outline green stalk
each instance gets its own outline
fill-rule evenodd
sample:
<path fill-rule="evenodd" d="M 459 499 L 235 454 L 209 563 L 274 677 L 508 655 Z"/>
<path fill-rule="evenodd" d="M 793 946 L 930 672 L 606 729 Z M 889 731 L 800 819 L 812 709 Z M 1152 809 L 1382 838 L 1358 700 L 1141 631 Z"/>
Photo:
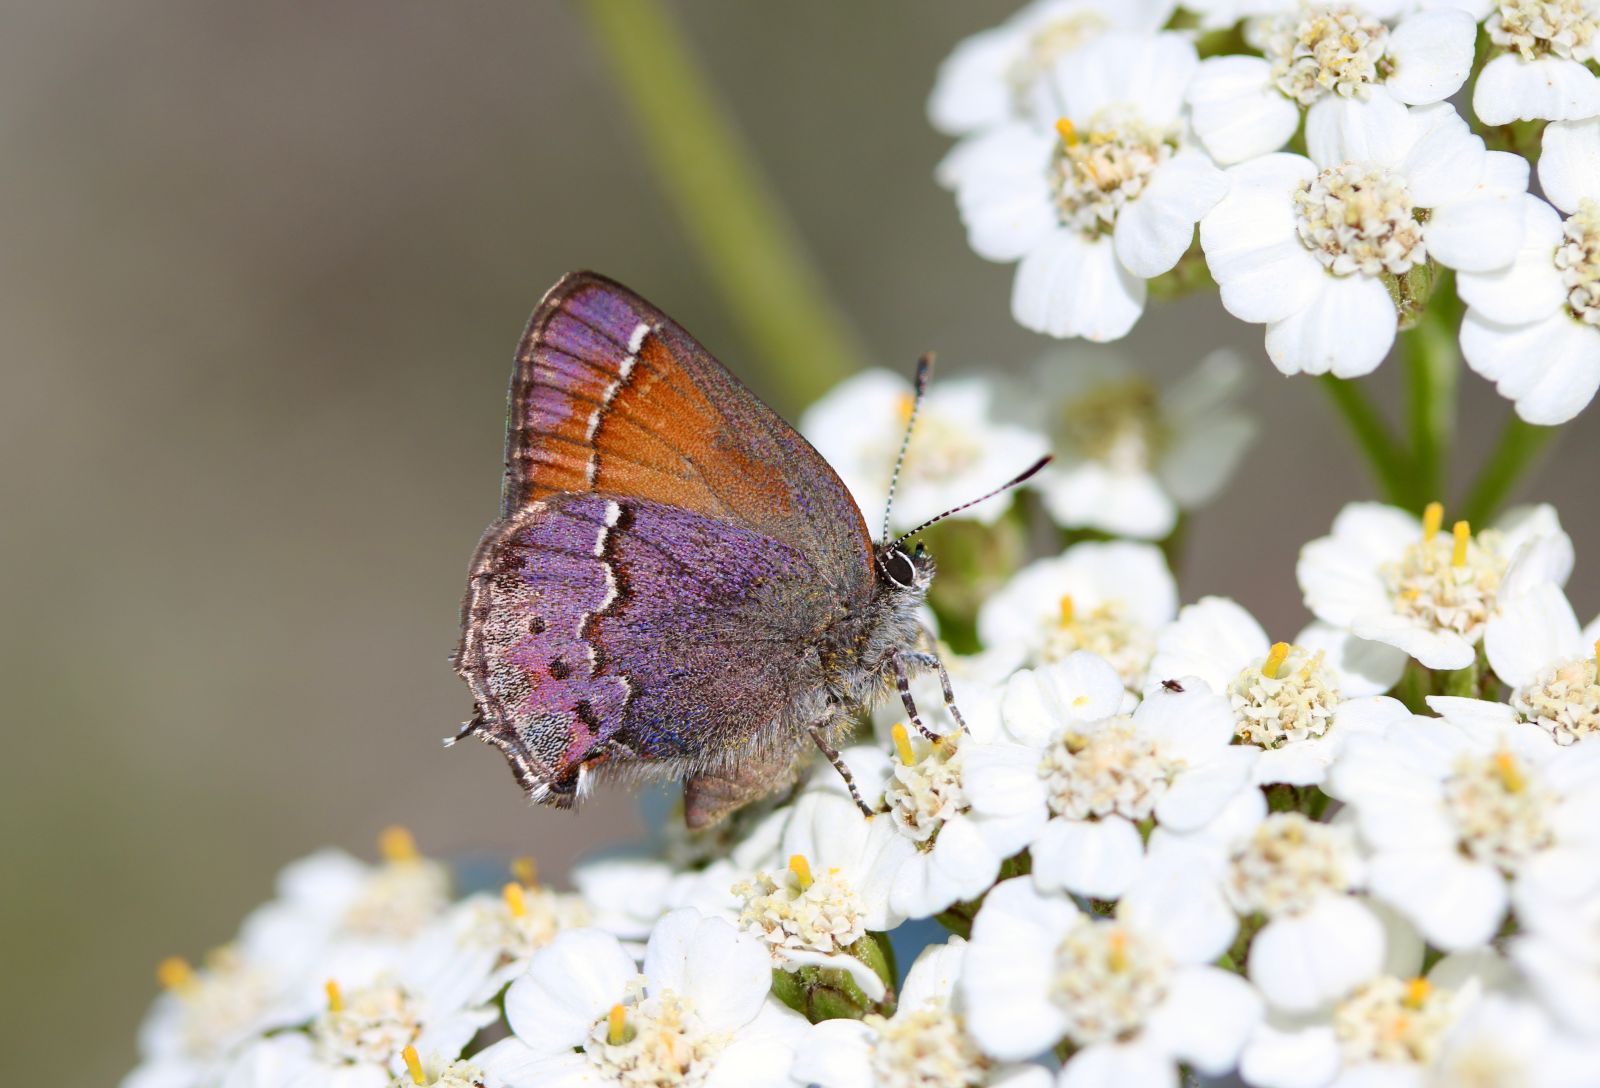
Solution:
<path fill-rule="evenodd" d="M 581 6 L 635 123 L 661 186 L 676 210 L 699 260 L 790 406 L 804 405 L 863 365 L 867 355 L 828 295 L 796 231 L 692 56 L 687 39 L 658 0 L 586 0 Z"/>
<path fill-rule="evenodd" d="M 1398 505 L 1406 505 L 1409 494 L 1407 478 L 1410 460 L 1373 404 L 1357 381 L 1324 375 L 1318 381 L 1343 419 L 1381 486 L 1387 500 Z"/>
<path fill-rule="evenodd" d="M 1449 270 L 1441 270 L 1417 322 L 1400 336 L 1406 369 L 1413 464 L 1408 506 L 1419 512 L 1427 503 L 1444 498 L 1446 468 L 1454 435 L 1460 360 L 1457 337 L 1460 309 Z"/>
<path fill-rule="evenodd" d="M 1504 427 L 1497 444 L 1472 487 L 1464 504 L 1462 516 L 1474 525 L 1486 523 L 1497 513 L 1520 479 L 1535 462 L 1547 444 L 1557 435 L 1559 428 L 1537 426 L 1525 422 L 1513 412 Z"/>

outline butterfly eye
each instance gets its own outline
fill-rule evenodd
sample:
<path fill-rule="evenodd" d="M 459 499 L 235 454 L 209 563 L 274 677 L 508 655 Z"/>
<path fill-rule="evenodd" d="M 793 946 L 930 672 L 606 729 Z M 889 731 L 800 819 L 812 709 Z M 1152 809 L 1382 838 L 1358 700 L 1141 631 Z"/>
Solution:
<path fill-rule="evenodd" d="M 911 587 L 915 581 L 916 569 L 911 558 L 903 550 L 895 549 L 885 557 L 882 564 L 885 573 L 894 583 L 903 587 Z"/>

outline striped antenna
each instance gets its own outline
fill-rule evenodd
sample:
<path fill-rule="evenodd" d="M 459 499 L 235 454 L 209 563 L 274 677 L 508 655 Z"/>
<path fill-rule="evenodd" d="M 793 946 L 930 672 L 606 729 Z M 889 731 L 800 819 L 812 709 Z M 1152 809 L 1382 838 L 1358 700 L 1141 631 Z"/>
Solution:
<path fill-rule="evenodd" d="M 892 507 L 904 461 L 931 375 L 934 359 L 933 352 L 928 352 L 919 358 L 914 378 L 914 391 L 911 409 L 907 420 L 905 432 L 894 466 L 888 491 L 883 522 L 882 541 L 887 546 L 889 539 Z"/>
<path fill-rule="evenodd" d="M 1051 455 L 1045 455 L 1023 472 L 1004 484 L 975 499 L 948 510 L 932 518 L 894 540 L 890 547 L 897 547 L 902 543 L 944 519 L 987 500 L 1025 482 L 1041 470 L 1054 459 Z"/>

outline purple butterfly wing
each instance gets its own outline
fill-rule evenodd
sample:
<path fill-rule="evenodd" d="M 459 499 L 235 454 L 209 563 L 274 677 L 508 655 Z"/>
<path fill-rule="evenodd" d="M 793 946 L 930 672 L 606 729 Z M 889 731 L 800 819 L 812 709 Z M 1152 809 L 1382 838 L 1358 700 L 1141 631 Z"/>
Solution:
<path fill-rule="evenodd" d="M 549 804 L 571 804 L 590 766 L 643 764 L 680 775 L 723 769 L 768 756 L 772 724 L 793 700 L 800 667 L 822 633 L 871 592 L 871 543 L 860 513 L 835 473 L 791 427 L 752 395 L 670 319 L 618 284 L 579 273 L 558 283 L 536 312 L 520 351 L 512 385 L 503 517 L 481 541 L 463 611 L 463 634 L 458 666 L 479 704 L 475 732 L 504 751 L 524 789 Z"/>

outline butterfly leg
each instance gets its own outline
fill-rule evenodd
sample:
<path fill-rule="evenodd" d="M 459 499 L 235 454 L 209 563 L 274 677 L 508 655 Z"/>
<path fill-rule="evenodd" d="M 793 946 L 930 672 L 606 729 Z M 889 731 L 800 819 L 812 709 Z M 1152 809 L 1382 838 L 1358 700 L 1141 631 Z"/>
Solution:
<path fill-rule="evenodd" d="M 921 719 L 909 686 L 910 666 L 927 667 L 917 659 L 921 656 L 933 656 L 908 653 L 896 653 L 892 660 L 895 673 L 896 686 L 911 725 L 927 739 L 936 742 L 940 739 L 939 735 L 928 728 Z"/>
<path fill-rule="evenodd" d="M 830 743 L 826 731 L 826 723 L 817 723 L 808 727 L 808 731 L 818 748 L 844 780 L 851 797 L 865 817 L 870 818 L 875 815 L 873 810 L 864 803 L 852 774 L 835 747 Z"/>
<path fill-rule="evenodd" d="M 969 732 L 965 722 L 956 703 L 949 675 L 942 661 L 936 654 L 919 651 L 903 651 L 897 655 L 897 672 L 903 678 L 906 665 L 936 671 L 940 679 L 943 698 L 950 715 L 962 732 Z M 904 665 L 898 664 L 903 659 Z"/>

